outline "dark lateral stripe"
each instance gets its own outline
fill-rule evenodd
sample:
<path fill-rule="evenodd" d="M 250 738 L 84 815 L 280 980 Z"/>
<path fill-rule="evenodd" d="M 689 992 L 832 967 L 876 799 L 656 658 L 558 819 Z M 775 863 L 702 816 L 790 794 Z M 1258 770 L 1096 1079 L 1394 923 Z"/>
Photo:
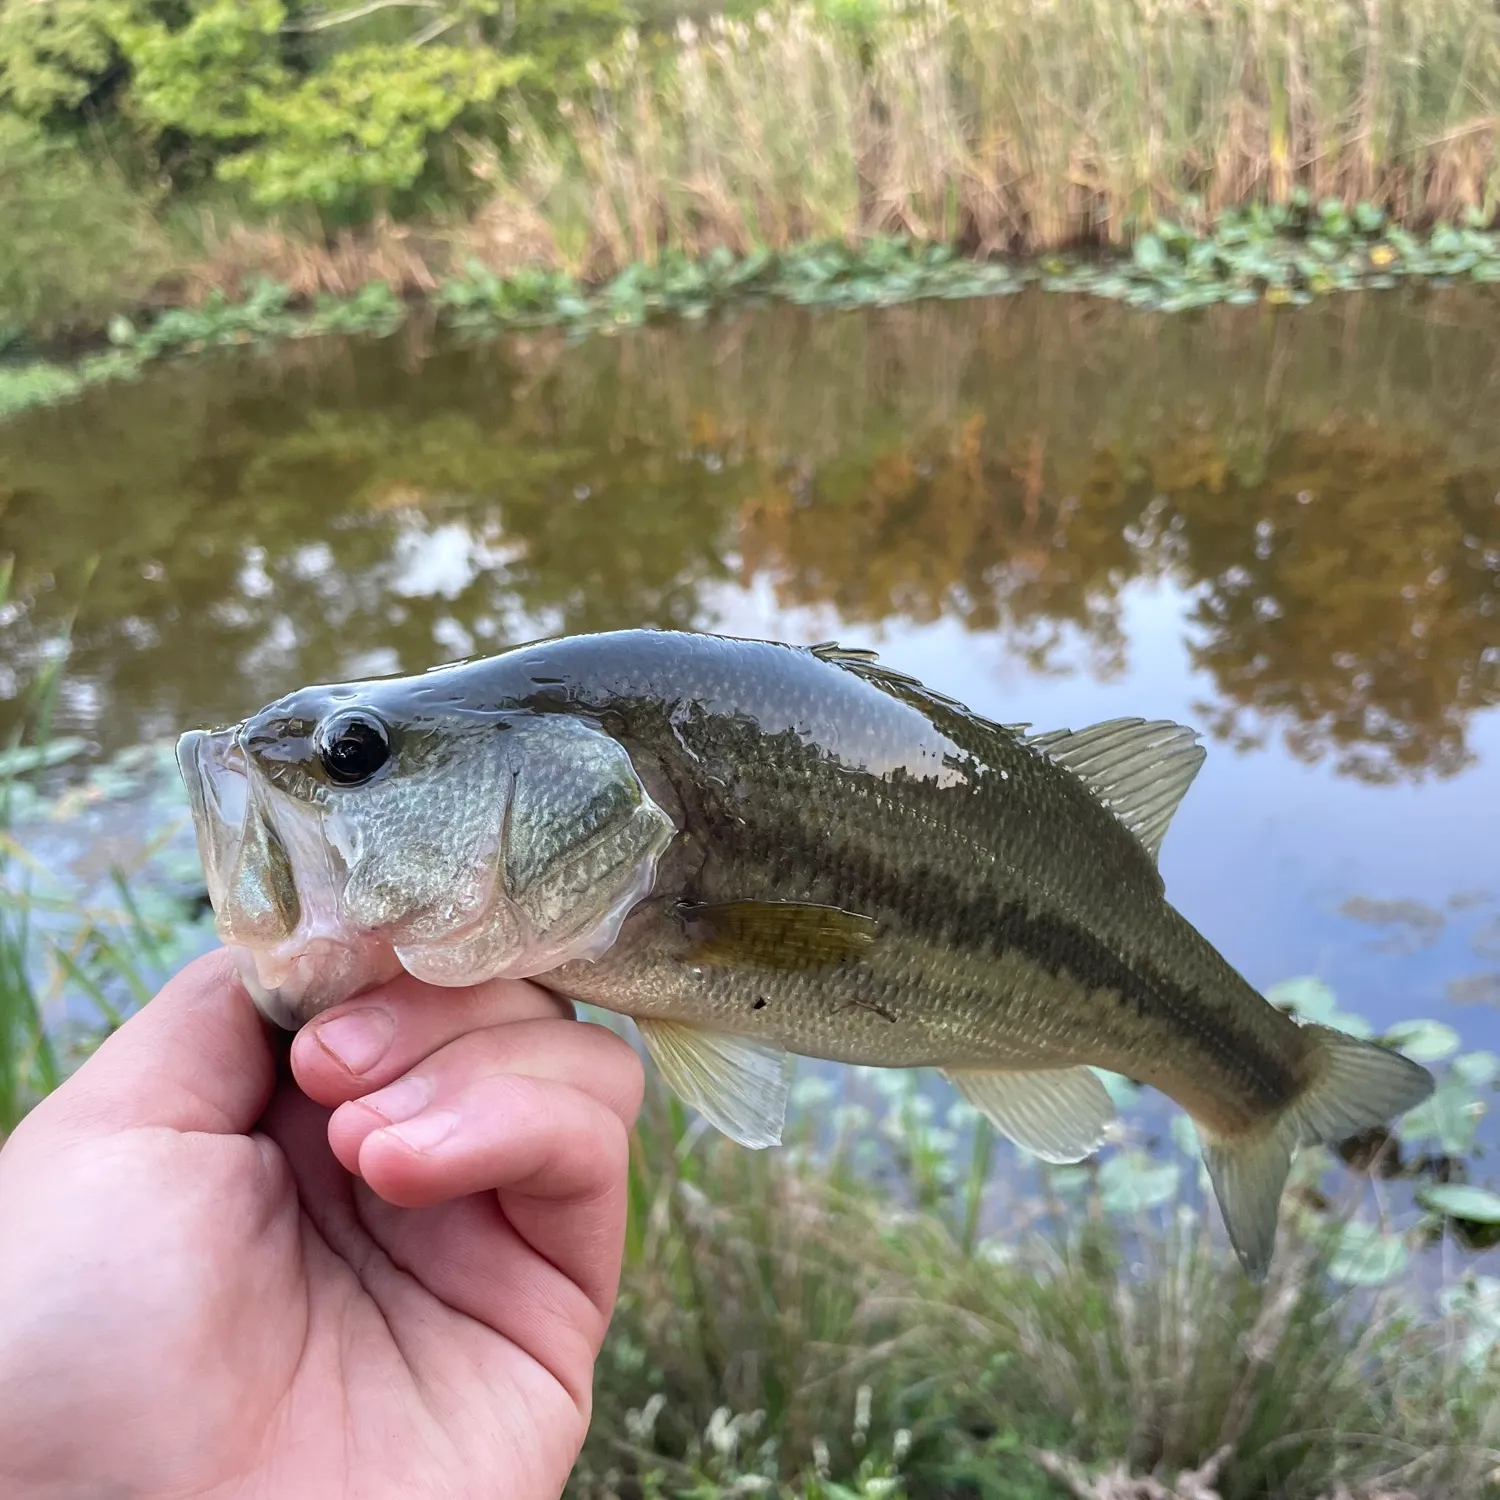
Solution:
<path fill-rule="evenodd" d="M 866 846 L 843 845 L 833 857 L 839 905 L 867 914 L 898 912 L 906 929 L 930 943 L 988 957 L 1017 952 L 1055 978 L 1065 978 L 1092 992 L 1112 993 L 1141 1019 L 1178 1033 L 1251 1088 L 1262 1106 L 1279 1109 L 1297 1090 L 1297 1078 L 1282 1060 L 1265 1051 L 1255 1037 L 1236 1025 L 1228 1007 L 1215 1007 L 1211 1022 L 1201 995 L 1148 963 L 1127 961 L 1093 933 L 1059 915 L 1029 909 L 1020 901 L 1000 902 L 942 869 L 885 858 Z M 829 865 L 828 834 L 811 831 L 785 807 L 785 821 L 774 827 L 758 818 L 736 830 L 742 854 L 779 874 L 778 884 L 804 881 L 809 871 Z"/>

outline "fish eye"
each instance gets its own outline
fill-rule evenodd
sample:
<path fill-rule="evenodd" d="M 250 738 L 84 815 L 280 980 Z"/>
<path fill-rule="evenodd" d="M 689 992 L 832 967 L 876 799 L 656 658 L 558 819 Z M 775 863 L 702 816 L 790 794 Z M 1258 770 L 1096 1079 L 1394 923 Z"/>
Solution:
<path fill-rule="evenodd" d="M 318 754 L 320 763 L 330 782 L 338 786 L 353 787 L 367 782 L 385 765 L 391 753 L 388 730 L 378 719 L 365 712 L 350 712 L 333 718 L 320 728 L 318 735 Z"/>

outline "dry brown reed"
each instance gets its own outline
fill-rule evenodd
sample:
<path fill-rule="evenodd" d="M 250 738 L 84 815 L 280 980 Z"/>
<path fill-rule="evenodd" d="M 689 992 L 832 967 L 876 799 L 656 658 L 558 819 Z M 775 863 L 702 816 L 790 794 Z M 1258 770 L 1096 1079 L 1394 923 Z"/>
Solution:
<path fill-rule="evenodd" d="M 564 104 L 561 131 L 520 117 L 494 212 L 546 230 L 537 257 L 594 276 L 673 250 L 780 248 L 807 239 L 902 232 L 986 251 L 1033 253 L 1081 243 L 1119 245 L 1140 225 L 1166 215 L 1202 227 L 1219 209 L 1253 200 L 1282 200 L 1297 186 L 1320 198 L 1380 202 L 1415 227 L 1470 210 L 1491 214 L 1500 196 L 1500 13 L 1480 0 L 925 0 L 908 6 L 876 0 L 853 21 L 804 4 L 678 28 L 674 46 L 648 48 L 631 35 L 591 68 L 591 91 Z"/>
<path fill-rule="evenodd" d="M 385 282 L 402 297 L 419 296 L 437 290 L 447 247 L 439 230 L 398 223 L 383 215 L 361 229 L 342 229 L 332 236 L 278 222 L 254 225 L 234 220 L 225 225 L 206 215 L 201 225 L 202 254 L 191 263 L 184 275 L 184 301 L 198 303 L 215 290 L 234 300 L 247 295 L 254 280 L 267 277 L 285 285 L 296 298 L 308 298 L 321 294 L 348 296 L 375 282 Z"/>
<path fill-rule="evenodd" d="M 190 299 L 267 274 L 303 294 L 346 293 L 379 279 L 407 295 L 423 294 L 474 258 L 503 275 L 526 265 L 562 268 L 594 280 L 673 251 L 693 256 L 896 233 L 957 244 L 972 252 L 1030 254 L 1083 245 L 1117 246 L 1164 217 L 1203 231 L 1220 210 L 1253 201 L 1283 201 L 1297 187 L 1320 199 L 1378 202 L 1413 229 L 1470 212 L 1491 218 L 1500 202 L 1500 9 L 1488 0 L 820 0 L 765 9 L 749 20 L 720 17 L 644 41 L 631 31 L 589 67 L 589 86 L 543 121 L 517 99 L 506 103 L 505 146 L 462 140 L 483 206 L 417 227 L 386 219 L 327 239 L 314 225 L 202 226 L 205 253 L 187 277 Z"/>

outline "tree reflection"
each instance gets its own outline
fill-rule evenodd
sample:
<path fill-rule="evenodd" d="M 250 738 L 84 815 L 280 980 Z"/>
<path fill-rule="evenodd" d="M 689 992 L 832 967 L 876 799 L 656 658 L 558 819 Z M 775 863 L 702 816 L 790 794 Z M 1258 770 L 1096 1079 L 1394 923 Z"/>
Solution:
<path fill-rule="evenodd" d="M 1306 757 L 1333 755 L 1342 771 L 1379 780 L 1426 768 L 1448 775 L 1467 761 L 1465 727 L 1473 712 L 1500 698 L 1500 525 L 1496 475 L 1454 466 L 1439 445 L 1348 420 L 1279 437 L 1266 454 L 1264 471 L 1247 485 L 1232 473 L 1163 475 L 1160 483 L 1182 528 L 1171 544 L 1182 574 L 1202 591 L 1192 617 L 1198 629 L 1193 658 L 1211 672 L 1224 700 L 1213 707 L 1213 731 L 1227 735 L 1238 730 L 1245 710 L 1286 721 L 1292 747 Z"/>
<path fill-rule="evenodd" d="M 1206 727 L 1231 739 L 1283 730 L 1296 752 L 1371 779 L 1451 773 L 1465 763 L 1472 714 L 1500 701 L 1500 442 L 1491 426 L 1500 360 L 1476 322 L 1438 329 L 1394 299 L 1278 321 L 1225 309 L 1191 322 L 1026 298 L 847 319 L 776 312 L 569 346 L 550 337 L 444 351 L 422 361 L 395 345 L 284 350 L 276 359 L 189 363 L 0 428 L 0 550 L 17 555 L 12 607 L 0 622 L 0 692 L 13 695 L 49 648 L 90 555 L 101 559 L 79 611 L 70 716 L 112 744 L 228 716 L 301 682 L 387 667 L 406 669 L 542 633 L 642 624 L 711 628 L 725 587 L 764 579 L 784 605 L 830 606 L 850 626 L 950 618 L 1001 638 L 1038 672 L 1075 660 L 1060 643 L 1082 641 L 1095 673 L 1128 665 L 1122 594 L 1135 581 L 1162 575 L 1190 593 L 1191 653 L 1215 686 Z"/>

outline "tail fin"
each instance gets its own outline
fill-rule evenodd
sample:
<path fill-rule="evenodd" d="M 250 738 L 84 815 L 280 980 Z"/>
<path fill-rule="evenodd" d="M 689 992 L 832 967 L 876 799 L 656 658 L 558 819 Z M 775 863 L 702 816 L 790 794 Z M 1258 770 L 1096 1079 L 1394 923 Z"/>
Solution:
<path fill-rule="evenodd" d="M 1281 1196 L 1296 1147 L 1306 1144 L 1333 1144 L 1399 1116 L 1432 1095 L 1435 1080 L 1426 1069 L 1392 1050 L 1321 1025 L 1306 1026 L 1308 1080 L 1296 1098 L 1268 1125 L 1239 1137 L 1214 1139 L 1200 1126 L 1204 1142 L 1203 1155 L 1232 1243 L 1246 1273 L 1257 1282 L 1265 1278 L 1273 1251 Z"/>

